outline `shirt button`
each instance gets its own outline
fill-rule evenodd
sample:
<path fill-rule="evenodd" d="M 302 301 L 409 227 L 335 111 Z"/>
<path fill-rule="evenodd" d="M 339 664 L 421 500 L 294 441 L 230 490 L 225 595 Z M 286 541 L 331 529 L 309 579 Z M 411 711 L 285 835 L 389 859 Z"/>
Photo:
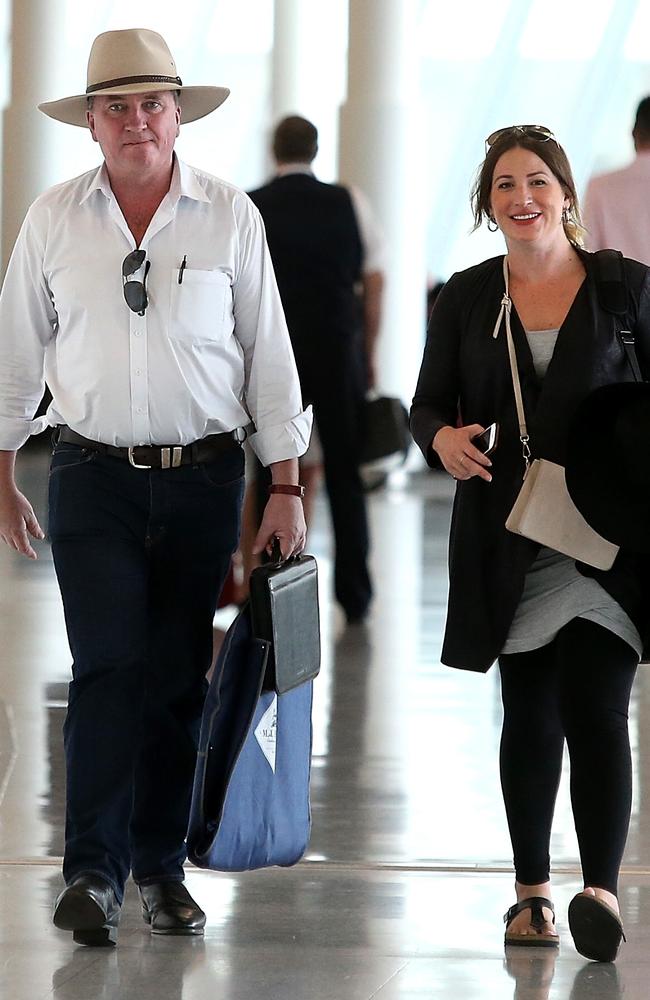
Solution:
<path fill-rule="evenodd" d="M 141 331 L 139 330 L 135 330 L 134 332 L 134 336 L 136 337 L 140 337 L 141 335 Z"/>
<path fill-rule="evenodd" d="M 143 407 L 139 407 L 137 412 L 141 414 L 143 414 L 146 412 L 144 408 Z"/>
<path fill-rule="evenodd" d="M 142 373 L 141 369 L 136 369 L 135 371 L 135 375 L 141 375 Z"/>

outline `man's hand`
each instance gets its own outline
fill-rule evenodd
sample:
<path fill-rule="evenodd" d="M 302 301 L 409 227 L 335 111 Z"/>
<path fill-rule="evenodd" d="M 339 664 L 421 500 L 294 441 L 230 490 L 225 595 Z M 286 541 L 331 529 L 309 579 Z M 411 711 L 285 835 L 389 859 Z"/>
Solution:
<path fill-rule="evenodd" d="M 271 555 L 273 538 L 278 537 L 283 560 L 298 554 L 304 549 L 306 538 L 306 527 L 301 499 L 292 495 L 280 494 L 271 494 L 265 507 L 262 522 L 254 543 L 253 550 L 254 556 L 260 553 L 265 549 Z"/>
<path fill-rule="evenodd" d="M 14 486 L 3 482 L 0 486 L 0 538 L 12 548 L 31 559 L 37 559 L 37 555 L 30 542 L 29 536 L 39 540 L 45 539 L 45 535 L 27 498 Z"/>

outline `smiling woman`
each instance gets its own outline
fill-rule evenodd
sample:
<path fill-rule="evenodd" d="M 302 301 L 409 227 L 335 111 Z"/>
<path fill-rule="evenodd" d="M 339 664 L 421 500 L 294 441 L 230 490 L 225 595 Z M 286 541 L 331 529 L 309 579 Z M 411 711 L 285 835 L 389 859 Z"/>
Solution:
<path fill-rule="evenodd" d="M 582 250 L 578 201 L 568 158 L 551 132 L 540 126 L 511 126 L 493 133 L 471 197 L 476 227 L 485 219 L 503 233 L 508 253 L 451 276 L 435 303 L 411 415 L 411 428 L 430 466 L 445 468 L 457 481 L 449 559 L 450 587 L 442 662 L 462 669 L 485 671 L 498 659 L 504 709 L 500 770 L 515 867 L 517 902 L 507 911 L 505 943 L 551 947 L 559 944 L 551 895 L 549 843 L 565 738 L 570 752 L 572 801 L 585 885 L 571 905 L 568 918 L 577 949 L 588 958 L 612 961 L 623 937 L 616 892 L 632 801 L 627 710 L 647 620 L 640 601 L 630 595 L 649 585 L 633 552 L 617 558 L 610 570 L 599 572 L 567 555 L 508 531 L 505 525 L 531 456 L 560 465 L 564 460 L 570 423 L 577 404 L 600 384 L 628 380 L 621 345 L 613 341 L 612 318 L 599 300 L 599 258 Z M 636 336 L 644 357 L 650 356 L 650 310 L 645 306 L 650 269 L 625 259 L 620 265 L 631 302 L 622 324 Z M 476 448 L 472 439 L 494 420 L 500 424 L 499 445 L 489 459 Z M 530 435 L 519 423 L 509 359 L 510 350 L 525 413 L 535 415 Z M 508 337 L 499 330 L 505 312 Z"/>
<path fill-rule="evenodd" d="M 545 236 L 550 240 L 557 235 L 556 230 L 562 231 L 562 213 L 569 208 L 570 201 L 555 176 L 537 154 L 521 148 L 515 148 L 505 153 L 499 158 L 494 172 L 490 201 L 491 218 L 509 239 L 539 239 Z"/>
<path fill-rule="evenodd" d="M 539 190 L 550 185 L 557 192 L 558 186 L 562 195 L 561 220 L 565 236 L 572 244 L 581 246 L 583 233 L 577 192 L 570 165 L 565 153 L 551 131 L 542 126 L 512 126 L 491 134 L 486 141 L 488 148 L 486 156 L 478 174 L 472 194 L 472 205 L 474 217 L 474 229 L 478 228 L 484 219 L 495 223 L 493 201 L 496 192 L 511 189 L 515 179 L 510 175 L 502 176 L 508 173 L 508 162 L 517 162 L 520 174 L 522 162 L 528 164 L 528 186 Z M 507 152 L 515 157 L 515 161 L 501 161 Z M 532 158 L 525 158 L 526 150 Z"/>

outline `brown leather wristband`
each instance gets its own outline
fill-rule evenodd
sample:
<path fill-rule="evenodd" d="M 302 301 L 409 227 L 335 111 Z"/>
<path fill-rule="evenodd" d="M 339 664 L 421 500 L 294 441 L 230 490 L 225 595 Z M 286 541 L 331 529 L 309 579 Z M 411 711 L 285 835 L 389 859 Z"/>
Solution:
<path fill-rule="evenodd" d="M 283 494 L 292 495 L 300 498 L 304 498 L 305 492 L 305 487 L 301 485 L 287 484 L 274 484 L 269 485 L 268 490 L 270 494 Z"/>

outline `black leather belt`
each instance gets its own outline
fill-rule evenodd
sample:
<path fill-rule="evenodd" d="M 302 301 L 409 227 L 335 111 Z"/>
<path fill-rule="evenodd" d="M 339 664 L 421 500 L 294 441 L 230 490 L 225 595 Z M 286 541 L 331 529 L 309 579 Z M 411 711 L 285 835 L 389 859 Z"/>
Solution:
<path fill-rule="evenodd" d="M 209 463 L 227 452 L 240 447 L 245 434 L 243 429 L 211 435 L 187 445 L 118 447 L 91 440 L 86 438 L 64 425 L 55 429 L 54 443 L 70 443 L 114 457 L 129 461 L 133 467 L 143 469 L 160 468 L 165 469 L 183 466 Z"/>

